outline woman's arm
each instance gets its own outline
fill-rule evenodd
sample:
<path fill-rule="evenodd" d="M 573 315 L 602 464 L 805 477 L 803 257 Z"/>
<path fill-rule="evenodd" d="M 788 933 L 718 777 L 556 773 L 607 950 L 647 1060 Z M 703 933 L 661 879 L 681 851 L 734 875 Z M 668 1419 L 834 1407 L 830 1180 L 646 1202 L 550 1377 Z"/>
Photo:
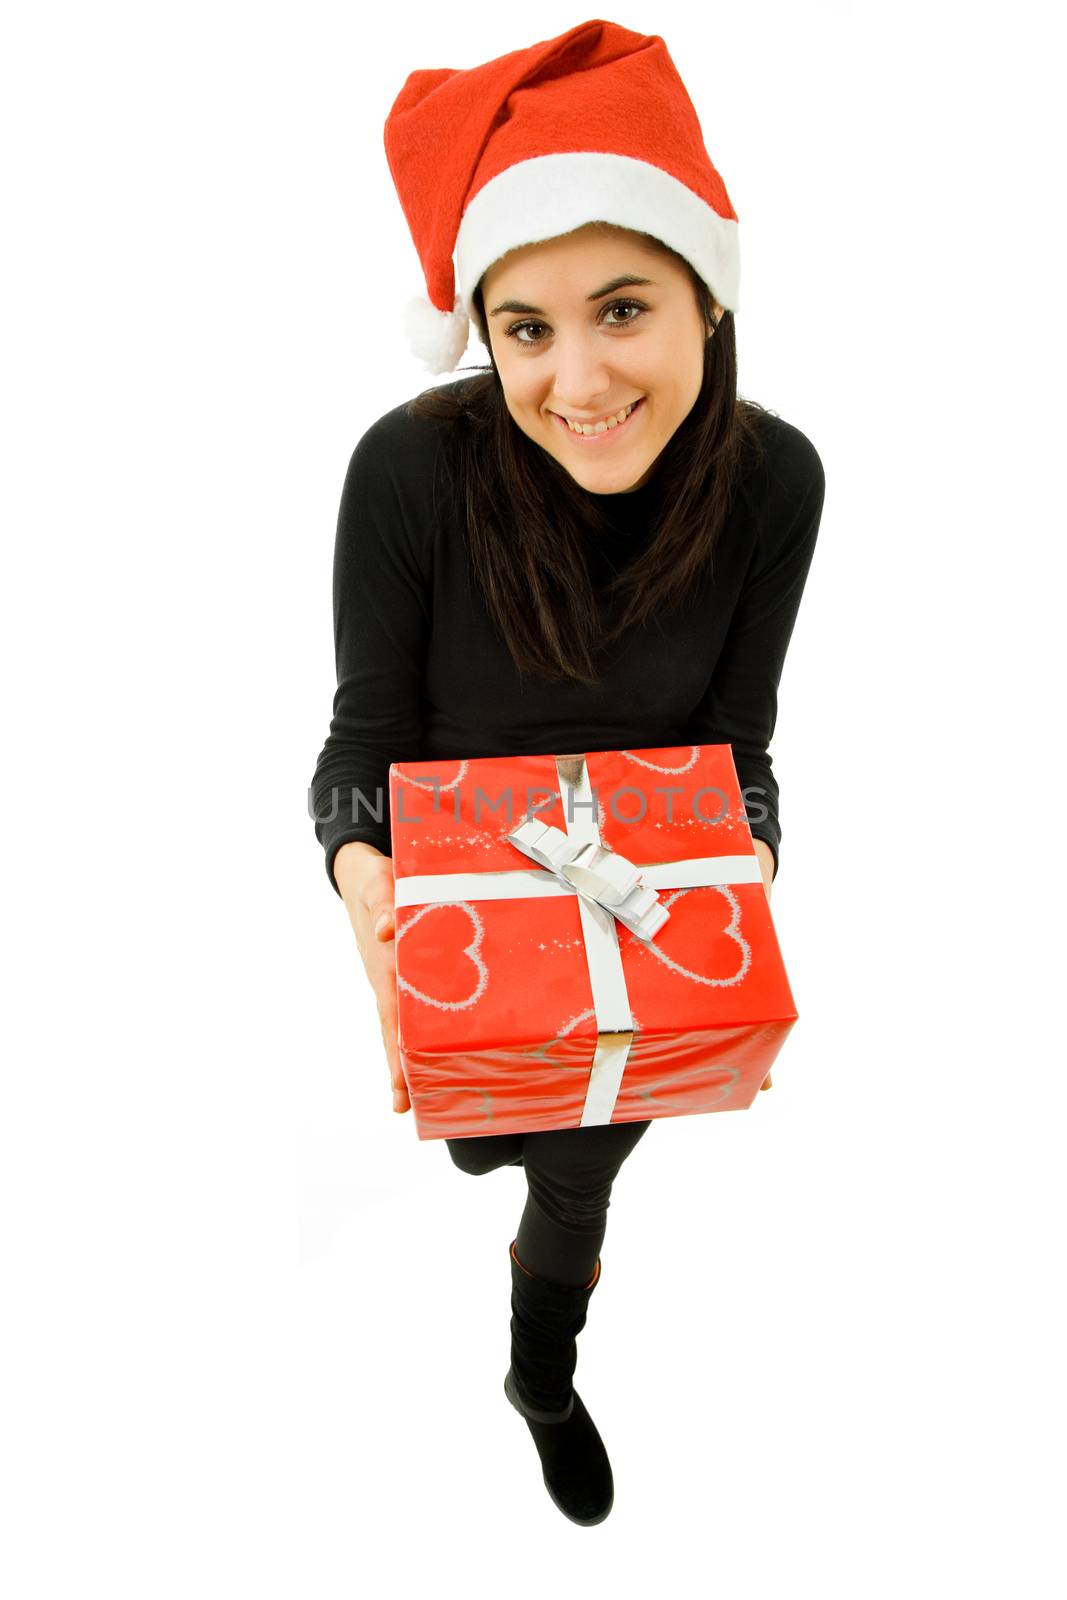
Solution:
<path fill-rule="evenodd" d="M 318 758 L 310 789 L 316 836 L 324 848 L 327 873 L 336 892 L 345 898 L 336 871 L 336 857 L 346 843 L 363 842 L 391 857 L 388 776 L 389 763 L 419 758 L 424 675 L 431 621 L 429 550 L 434 525 L 424 506 L 424 486 L 432 474 L 436 443 L 395 410 L 368 428 L 352 454 L 341 498 L 334 551 L 333 604 L 337 685 L 329 734 Z"/>
<path fill-rule="evenodd" d="M 690 719 L 688 733 L 695 743 L 730 743 L 749 822 L 767 881 L 766 852 L 770 857 L 770 882 L 776 876 L 780 843 L 779 792 L 768 750 L 777 720 L 777 692 L 818 535 L 826 487 L 822 464 L 814 447 L 799 430 L 786 426 L 774 464 L 772 485 L 760 510 L 757 552 L 731 618 L 728 633 L 701 702 Z"/>

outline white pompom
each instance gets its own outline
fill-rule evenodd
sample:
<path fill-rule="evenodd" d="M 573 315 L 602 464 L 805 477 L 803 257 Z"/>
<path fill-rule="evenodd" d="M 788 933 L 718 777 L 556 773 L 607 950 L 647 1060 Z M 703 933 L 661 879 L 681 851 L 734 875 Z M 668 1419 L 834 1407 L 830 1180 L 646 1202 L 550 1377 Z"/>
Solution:
<path fill-rule="evenodd" d="M 456 296 L 454 308 L 451 314 L 438 310 L 425 295 L 419 295 L 409 301 L 405 309 L 405 329 L 410 349 L 432 374 L 438 374 L 455 371 L 467 347 L 470 328 L 469 318 L 460 297 Z"/>

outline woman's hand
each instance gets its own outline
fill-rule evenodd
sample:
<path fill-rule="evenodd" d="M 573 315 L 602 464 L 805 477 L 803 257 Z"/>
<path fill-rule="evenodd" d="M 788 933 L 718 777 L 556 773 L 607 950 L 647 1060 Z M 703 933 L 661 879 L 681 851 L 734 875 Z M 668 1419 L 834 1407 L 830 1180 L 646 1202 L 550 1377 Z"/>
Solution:
<path fill-rule="evenodd" d="M 334 860 L 334 875 L 349 915 L 365 970 L 375 996 L 384 1046 L 392 1082 L 394 1111 L 402 1113 L 411 1109 L 399 1053 L 396 990 L 394 880 L 392 859 L 365 842 L 355 841 L 342 846 Z"/>

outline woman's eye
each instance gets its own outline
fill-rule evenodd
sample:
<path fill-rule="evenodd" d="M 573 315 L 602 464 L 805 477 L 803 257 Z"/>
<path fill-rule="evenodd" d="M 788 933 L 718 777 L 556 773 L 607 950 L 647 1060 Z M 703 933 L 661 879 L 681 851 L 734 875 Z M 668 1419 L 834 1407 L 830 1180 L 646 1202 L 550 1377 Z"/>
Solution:
<path fill-rule="evenodd" d="M 620 311 L 636 313 L 620 321 L 606 322 L 607 327 L 627 327 L 633 324 L 647 308 L 643 303 L 632 300 L 613 301 L 603 309 L 602 316 Z M 506 336 L 514 339 L 519 346 L 529 348 L 545 341 L 541 338 L 524 338 L 518 336 L 527 329 L 544 329 L 546 325 L 539 322 L 526 321 L 514 324 L 506 330 Z"/>
<path fill-rule="evenodd" d="M 507 330 L 507 336 L 515 338 L 517 343 L 522 344 L 541 342 L 536 340 L 526 340 L 517 337 L 525 329 L 543 327 L 543 324 L 537 323 L 526 322 L 514 325 Z"/>
<path fill-rule="evenodd" d="M 645 308 L 640 303 L 633 301 L 624 301 L 622 302 L 614 302 L 606 309 L 611 311 L 622 310 L 628 310 L 635 311 L 638 317 Z M 610 325 L 620 326 L 627 325 L 638 319 L 635 315 L 626 319 L 626 323 Z"/>

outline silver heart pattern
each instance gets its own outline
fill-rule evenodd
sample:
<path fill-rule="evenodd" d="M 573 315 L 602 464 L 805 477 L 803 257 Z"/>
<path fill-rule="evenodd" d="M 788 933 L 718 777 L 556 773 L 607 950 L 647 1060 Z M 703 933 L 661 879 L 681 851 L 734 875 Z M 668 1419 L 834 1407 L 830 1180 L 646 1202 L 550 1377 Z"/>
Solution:
<path fill-rule="evenodd" d="M 418 990 L 398 973 L 397 977 L 398 987 L 424 1003 L 445 1011 L 461 1011 L 475 1005 L 485 991 L 489 976 L 488 969 L 480 952 L 484 934 L 484 927 L 479 913 L 470 902 L 455 901 L 423 905 L 395 932 L 397 945 L 426 915 L 457 909 L 467 915 L 474 929 L 474 937 L 462 951 L 470 960 L 477 974 L 477 981 L 469 996 L 461 1000 L 442 1000 Z"/>

